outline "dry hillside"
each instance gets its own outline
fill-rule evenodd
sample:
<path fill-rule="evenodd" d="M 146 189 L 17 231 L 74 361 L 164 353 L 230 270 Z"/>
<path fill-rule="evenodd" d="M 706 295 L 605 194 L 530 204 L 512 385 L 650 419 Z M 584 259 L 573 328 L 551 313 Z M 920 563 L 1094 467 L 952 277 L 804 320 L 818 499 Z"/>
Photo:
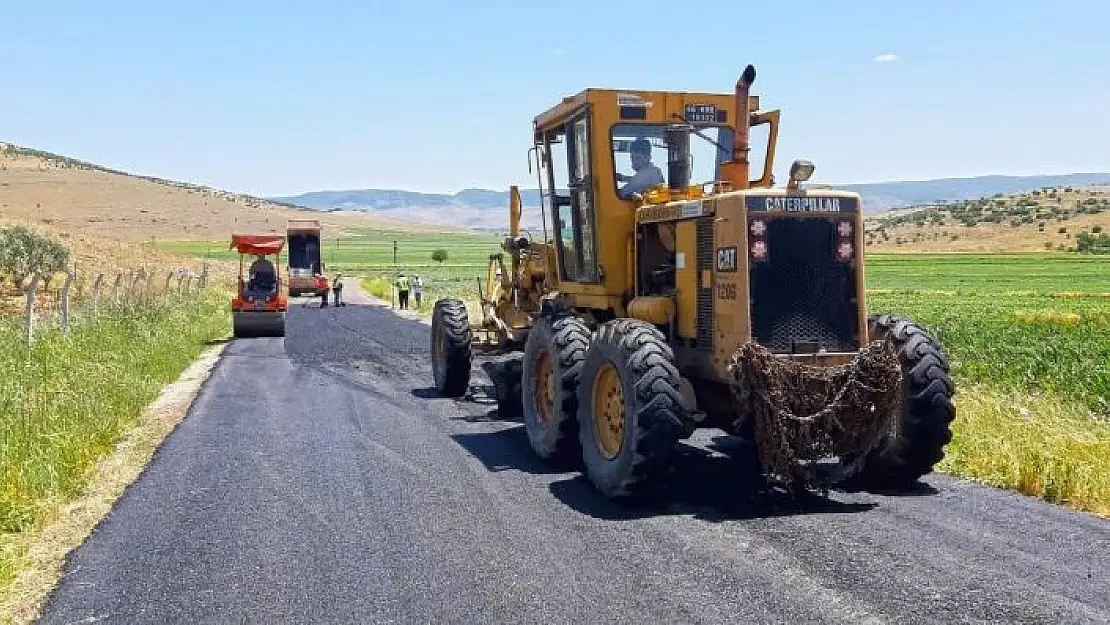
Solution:
<path fill-rule="evenodd" d="M 289 218 L 318 218 L 324 223 L 326 237 L 334 236 L 345 230 L 368 227 L 418 229 L 419 225 L 357 214 L 327 213 L 296 209 L 257 198 L 188 184 L 131 175 L 75 160 L 0 142 L 0 221 L 45 226 L 62 233 L 77 233 L 125 241 L 148 241 L 152 238 L 180 240 L 224 240 L 232 231 L 281 232 Z"/>
<path fill-rule="evenodd" d="M 167 272 L 180 269 L 200 274 L 203 262 L 157 249 L 155 239 L 228 241 L 232 232 L 282 232 L 289 218 L 317 218 L 324 224 L 324 237 L 332 237 L 354 229 L 385 228 L 408 230 L 421 229 L 421 225 L 356 214 L 323 213 L 282 205 L 253 197 L 183 183 L 133 175 L 76 160 L 0 142 L 0 227 L 19 224 L 64 243 L 78 269 L 76 286 L 78 293 L 86 292 L 99 273 L 110 283 L 121 273 L 123 282 L 129 284 L 132 276 L 146 272 L 164 279 Z M 0 314 L 11 314 L 19 309 L 22 287 L 0 279 Z M 45 309 L 60 286 L 62 275 L 55 275 L 41 289 Z M 211 263 L 210 270 L 216 280 L 230 277 L 235 264 Z"/>
<path fill-rule="evenodd" d="M 1103 232 L 1110 229 L 1110 187 L 1090 187 L 1077 188 L 1047 188 L 1025 193 L 900 210 L 873 217 L 868 220 L 868 250 L 878 252 L 1006 252 L 1063 251 L 1075 248 L 1078 234 L 1090 232 Z"/>

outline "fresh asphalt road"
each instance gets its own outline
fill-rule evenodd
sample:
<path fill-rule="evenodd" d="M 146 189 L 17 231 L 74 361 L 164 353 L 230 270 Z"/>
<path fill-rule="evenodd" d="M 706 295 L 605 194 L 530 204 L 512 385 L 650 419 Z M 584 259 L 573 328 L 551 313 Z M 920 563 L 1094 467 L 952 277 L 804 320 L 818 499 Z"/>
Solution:
<path fill-rule="evenodd" d="M 933 475 L 915 493 L 901 497 L 838 493 L 796 501 L 754 492 L 744 449 L 725 436 L 707 436 L 683 448 L 666 494 L 651 507 L 627 508 L 603 500 L 578 473 L 555 472 L 533 458 L 520 423 L 502 421 L 479 390 L 468 402 L 439 398 L 431 389 L 427 326 L 369 304 L 319 310 L 316 303 L 291 309 L 286 339 L 234 340 L 186 417 L 95 533 L 69 558 L 63 580 L 44 610 L 43 623 L 916 623 L 1110 623 L 1110 523 L 1009 493 Z"/>

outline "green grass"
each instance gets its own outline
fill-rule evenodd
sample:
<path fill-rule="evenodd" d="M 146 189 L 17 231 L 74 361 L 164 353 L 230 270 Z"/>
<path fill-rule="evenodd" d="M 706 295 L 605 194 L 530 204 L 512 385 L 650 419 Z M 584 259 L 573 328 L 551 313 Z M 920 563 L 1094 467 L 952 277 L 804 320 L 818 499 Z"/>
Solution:
<path fill-rule="evenodd" d="M 1018 292 L 1038 293 L 1044 295 L 1063 292 L 1110 293 L 1110 259 L 1093 256 L 1038 253 L 1034 254 L 872 254 L 867 257 L 866 276 L 869 289 L 957 291 L 964 294 L 994 294 Z"/>
<path fill-rule="evenodd" d="M 227 334 L 230 328 L 224 298 L 214 290 L 200 300 L 177 298 L 148 308 L 110 312 L 103 310 L 99 323 L 76 326 L 68 339 L 55 330 L 40 331 L 30 351 L 22 344 L 17 319 L 0 319 L 0 416 L 0 587 L 11 581 L 21 556 L 16 547 L 18 533 L 36 529 L 48 518 L 53 507 L 82 493 L 90 466 L 110 453 L 125 431 L 134 425 L 145 407 L 198 356 L 208 341 Z"/>
<path fill-rule="evenodd" d="M 1110 258 L 1056 253 L 1030 254 L 869 254 L 866 269 L 869 311 L 906 314 L 925 326 L 941 341 L 950 358 L 958 388 L 955 436 L 940 470 L 1110 515 L 1110 488 L 1096 486 L 1110 484 Z M 489 253 L 498 251 L 498 238 L 490 236 L 369 232 L 327 246 L 328 269 L 365 277 L 367 290 L 385 299 L 391 298 L 388 279 L 392 272 L 392 240 L 398 240 L 398 267 L 425 276 L 424 313 L 428 315 L 436 298 L 459 297 L 473 305 L 477 292 L 477 276 L 484 276 Z M 442 246 L 450 255 L 443 266 L 431 262 L 431 251 Z M 174 249 L 197 252 L 196 243 Z"/>
<path fill-rule="evenodd" d="M 491 235 L 460 233 L 409 232 L 380 230 L 363 230 L 352 236 L 339 239 L 328 239 L 323 242 L 323 258 L 329 274 L 338 271 L 349 273 L 367 269 L 376 270 L 392 269 L 394 265 L 394 241 L 397 245 L 396 264 L 406 272 L 421 269 L 442 271 L 444 275 L 455 275 L 461 270 L 485 266 L 491 253 L 499 252 L 501 240 Z M 239 256 L 232 250 L 227 250 L 227 240 L 208 242 L 159 242 L 158 247 L 173 252 L 216 259 L 235 260 Z M 432 251 L 441 248 L 447 250 L 448 258 L 441 264 L 432 260 Z"/>
<path fill-rule="evenodd" d="M 906 255 L 868 259 L 869 310 L 907 314 L 928 328 L 948 352 L 957 386 L 957 413 L 953 440 L 938 470 L 1110 516 L 1110 295 L 1110 258 L 1066 256 Z"/>

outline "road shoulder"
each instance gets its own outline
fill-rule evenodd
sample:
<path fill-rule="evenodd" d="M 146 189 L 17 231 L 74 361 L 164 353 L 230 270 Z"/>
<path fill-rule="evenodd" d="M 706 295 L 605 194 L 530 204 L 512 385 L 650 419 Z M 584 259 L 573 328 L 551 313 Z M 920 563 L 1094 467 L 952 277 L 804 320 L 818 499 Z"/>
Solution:
<path fill-rule="evenodd" d="M 379 298 L 368 293 L 362 288 L 358 279 L 345 278 L 343 282 L 344 288 L 343 292 L 346 301 L 353 304 L 374 306 L 391 309 L 392 313 L 399 317 L 419 322 L 431 326 L 431 320 L 414 311 L 397 309 L 392 303 Z"/>
<path fill-rule="evenodd" d="M 217 344 L 207 349 L 173 382 L 164 387 L 157 398 L 145 408 L 138 424 L 124 435 L 111 455 L 103 459 L 92 468 L 84 496 L 59 507 L 56 517 L 40 531 L 29 534 L 22 570 L 6 593 L 0 596 L 0 611 L 14 623 L 29 623 L 37 619 L 46 600 L 60 580 L 65 563 L 70 553 L 81 545 L 110 512 L 124 492 L 141 474 L 165 439 L 184 418 L 203 385 L 222 356 L 226 344 Z"/>

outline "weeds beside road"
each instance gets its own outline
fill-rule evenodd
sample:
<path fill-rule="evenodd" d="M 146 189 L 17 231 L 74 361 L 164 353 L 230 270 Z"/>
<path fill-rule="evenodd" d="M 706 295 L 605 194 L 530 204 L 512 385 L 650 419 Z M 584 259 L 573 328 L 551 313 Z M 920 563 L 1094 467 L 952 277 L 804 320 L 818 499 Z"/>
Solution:
<path fill-rule="evenodd" d="M 224 294 L 217 289 L 193 296 L 174 296 L 140 306 L 126 306 L 103 312 L 96 322 L 73 327 L 68 338 L 56 329 L 40 331 L 30 349 L 22 341 L 19 319 L 0 318 L 0 391 L 0 589 L 10 582 L 22 558 L 20 533 L 32 532 L 50 520 L 59 504 L 82 493 L 91 464 L 110 453 L 122 434 L 135 424 L 143 409 L 200 354 L 208 342 L 227 334 L 230 326 Z"/>

